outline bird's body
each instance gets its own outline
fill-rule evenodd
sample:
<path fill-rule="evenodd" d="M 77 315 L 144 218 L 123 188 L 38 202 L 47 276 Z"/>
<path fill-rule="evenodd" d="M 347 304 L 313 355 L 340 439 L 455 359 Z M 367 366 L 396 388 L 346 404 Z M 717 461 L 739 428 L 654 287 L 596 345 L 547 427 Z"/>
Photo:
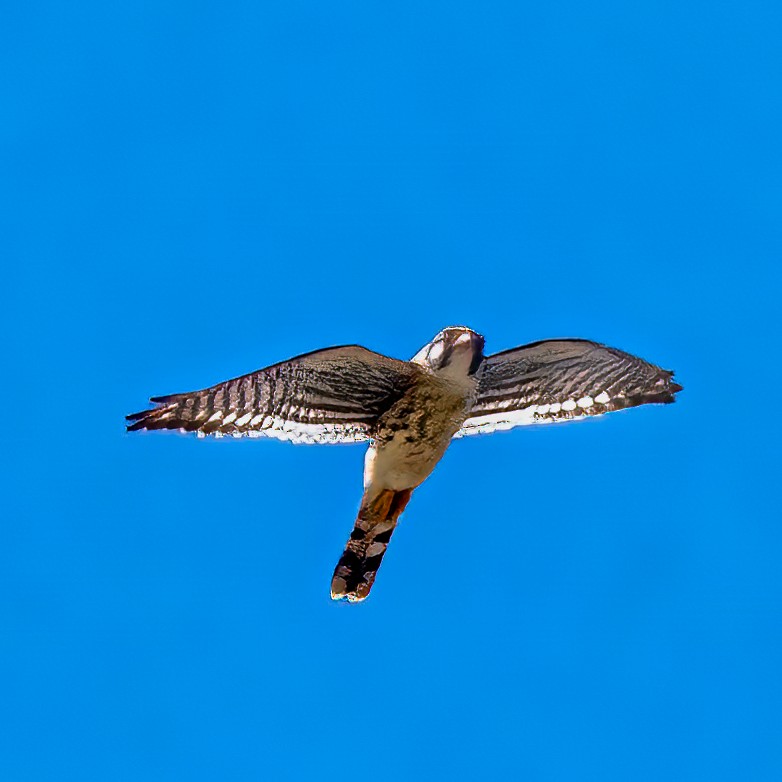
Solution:
<path fill-rule="evenodd" d="M 151 399 L 158 407 L 128 416 L 128 429 L 179 429 L 205 435 L 268 436 L 300 442 L 343 442 L 370 441 L 364 469 L 364 494 L 354 529 L 332 579 L 332 597 L 355 602 L 367 597 L 395 526 L 414 489 L 428 477 L 455 437 L 523 425 L 567 420 L 651 402 L 670 403 L 681 387 L 671 379 L 674 374 L 621 351 L 585 340 L 551 340 L 484 357 L 484 337 L 462 326 L 444 329 L 408 362 L 398 361 L 354 345 L 317 351 L 200 391 Z"/>
<path fill-rule="evenodd" d="M 411 489 L 423 482 L 443 456 L 453 437 L 465 422 L 477 394 L 478 379 L 475 371 L 469 372 L 475 356 L 482 353 L 483 339 L 474 339 L 470 332 L 454 349 L 455 356 L 443 367 L 428 354 L 415 356 L 411 363 L 422 368 L 412 388 L 379 417 L 375 430 L 374 441 L 368 453 L 365 485 L 373 484 L 389 489 Z"/>
<path fill-rule="evenodd" d="M 416 379 L 407 392 L 380 416 L 375 427 L 373 441 L 365 455 L 364 494 L 353 532 L 334 573 L 331 590 L 332 598 L 359 601 L 368 595 L 397 521 L 413 490 L 427 478 L 444 454 L 454 436 L 466 419 L 477 394 L 478 381 L 474 367 L 482 353 L 483 339 L 471 332 L 455 338 L 446 363 L 444 351 L 425 348 L 410 362 L 421 369 L 416 371 Z"/>
<path fill-rule="evenodd" d="M 374 486 L 396 490 L 416 487 L 426 479 L 444 454 L 453 437 L 467 417 L 467 401 L 463 395 L 451 392 L 443 383 L 435 378 L 424 378 L 379 418 L 374 440 L 367 453 L 365 465 L 365 487 Z"/>

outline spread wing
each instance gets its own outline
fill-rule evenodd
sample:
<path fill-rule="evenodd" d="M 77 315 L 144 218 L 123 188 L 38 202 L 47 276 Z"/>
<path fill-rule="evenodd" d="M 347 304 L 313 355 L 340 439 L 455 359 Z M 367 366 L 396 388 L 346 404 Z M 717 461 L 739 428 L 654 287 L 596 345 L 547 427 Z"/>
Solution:
<path fill-rule="evenodd" d="M 456 436 L 507 429 L 521 425 L 564 421 L 585 416 L 591 416 L 648 403 L 670 403 L 675 401 L 675 395 L 682 387 L 673 381 L 673 373 L 619 350 L 585 340 L 553 340 L 534 343 L 490 356 L 484 362 L 477 398 L 469 416 Z"/>
<path fill-rule="evenodd" d="M 178 429 L 200 435 L 265 436 L 297 442 L 319 443 L 336 442 L 354 442 L 369 439 L 377 417 L 402 395 L 420 370 L 417 366 L 352 345 L 318 350 L 199 391 L 150 398 L 155 408 L 127 416 L 129 431 L 144 429 Z"/>

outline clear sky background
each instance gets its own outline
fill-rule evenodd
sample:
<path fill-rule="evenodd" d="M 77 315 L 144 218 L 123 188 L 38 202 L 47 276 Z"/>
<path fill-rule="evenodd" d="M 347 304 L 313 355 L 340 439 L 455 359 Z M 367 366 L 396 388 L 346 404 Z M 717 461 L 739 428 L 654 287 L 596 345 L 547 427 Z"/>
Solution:
<path fill-rule="evenodd" d="M 3 272 L 2 507 L 0 522 L 0 777 L 4 780 L 308 780 L 312 779 L 765 780 L 782 779 L 782 539 L 779 508 L 780 272 L 782 253 L 782 20 L 779 3 L 179 3 L 6 3 L 0 26 L 0 252 Z M 457 442 L 409 504 L 369 600 L 358 607 L 331 603 L 328 583 L 359 506 L 364 446 L 298 447 L 274 441 L 199 440 L 170 433 L 125 435 L 123 414 L 144 408 L 148 396 L 198 388 L 322 346 L 354 342 L 405 359 L 450 323 L 483 332 L 490 352 L 543 338 L 577 336 L 610 343 L 674 370 L 685 388 L 676 405 L 632 410 L 577 424 L 527 429 Z"/>

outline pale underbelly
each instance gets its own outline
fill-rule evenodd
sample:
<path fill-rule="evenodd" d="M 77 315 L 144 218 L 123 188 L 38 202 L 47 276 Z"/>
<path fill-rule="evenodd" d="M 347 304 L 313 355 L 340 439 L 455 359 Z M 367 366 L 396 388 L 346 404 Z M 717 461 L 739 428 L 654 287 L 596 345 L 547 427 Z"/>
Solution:
<path fill-rule="evenodd" d="M 392 439 L 381 444 L 373 444 L 367 453 L 365 461 L 364 482 L 365 486 L 380 489 L 402 490 L 416 487 L 426 479 L 440 460 L 451 441 L 451 434 L 443 435 L 432 441 L 408 441 L 405 434 L 399 433 Z"/>

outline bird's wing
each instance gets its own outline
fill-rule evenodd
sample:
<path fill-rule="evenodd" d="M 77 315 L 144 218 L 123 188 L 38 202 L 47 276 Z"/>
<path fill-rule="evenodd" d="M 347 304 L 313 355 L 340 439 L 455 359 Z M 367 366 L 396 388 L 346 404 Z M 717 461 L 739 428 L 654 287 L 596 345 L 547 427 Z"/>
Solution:
<path fill-rule="evenodd" d="M 538 342 L 493 355 L 485 359 L 476 402 L 457 436 L 462 436 L 512 428 L 521 425 L 566 421 L 648 403 L 671 403 L 682 387 L 673 381 L 673 374 L 628 353 L 586 340 L 552 340 Z"/>
<path fill-rule="evenodd" d="M 199 391 L 150 398 L 155 408 L 127 416 L 129 431 L 144 429 L 176 429 L 195 432 L 199 435 L 266 436 L 295 442 L 314 443 L 356 442 L 369 439 L 378 416 L 395 402 L 407 389 L 420 369 L 414 365 L 378 354 L 359 346 L 352 345 L 318 350 Z"/>

